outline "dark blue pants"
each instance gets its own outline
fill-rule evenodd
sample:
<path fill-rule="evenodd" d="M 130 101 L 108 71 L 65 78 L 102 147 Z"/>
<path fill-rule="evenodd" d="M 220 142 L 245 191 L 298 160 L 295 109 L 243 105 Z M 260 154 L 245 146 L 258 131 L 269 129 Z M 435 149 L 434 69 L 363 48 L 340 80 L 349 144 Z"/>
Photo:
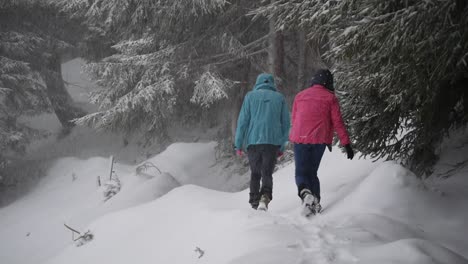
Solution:
<path fill-rule="evenodd" d="M 274 145 L 266 144 L 261 144 L 259 145 L 250 145 L 247 150 L 248 157 L 251 171 L 250 192 L 250 196 L 249 203 L 251 203 L 253 207 L 258 206 L 261 195 L 265 194 L 272 200 L 272 192 L 273 184 L 272 175 L 276 164 L 279 147 Z"/>
<path fill-rule="evenodd" d="M 298 195 L 302 189 L 306 188 L 310 190 L 314 196 L 320 200 L 320 182 L 317 173 L 326 145 L 324 144 L 294 144 L 295 168 L 295 176 L 296 184 L 298 188 Z"/>

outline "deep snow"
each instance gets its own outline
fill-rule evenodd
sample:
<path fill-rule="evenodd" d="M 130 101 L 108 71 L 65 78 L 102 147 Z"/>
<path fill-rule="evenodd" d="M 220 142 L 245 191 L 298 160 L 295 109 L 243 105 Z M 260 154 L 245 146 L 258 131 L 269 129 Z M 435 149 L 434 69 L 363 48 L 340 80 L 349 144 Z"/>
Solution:
<path fill-rule="evenodd" d="M 287 166 L 274 174 L 274 198 L 267 213 L 249 209 L 247 190 L 233 193 L 212 190 L 207 188 L 223 189 L 224 185 L 245 185 L 246 176 L 224 177 L 214 158 L 215 143 L 172 144 L 165 152 L 148 159 L 165 173 L 160 174 L 154 169 L 138 175 L 134 172 L 136 167 L 117 163 L 115 170 L 122 183 L 122 190 L 107 202 L 103 203 L 101 190 L 96 185 L 96 177 L 107 175 L 108 158 L 93 158 L 86 160 L 71 158 L 59 159 L 34 191 L 20 200 L 0 210 L 0 263 L 114 263 L 304 263 L 468 263 L 468 240 L 466 233 L 468 213 L 465 209 L 468 201 L 466 167 L 447 179 L 418 180 L 407 170 L 392 162 L 371 162 L 367 160 L 348 160 L 335 148 L 332 153 L 326 152 L 319 171 L 322 187 L 324 212 L 320 215 L 307 219 L 300 215 L 300 204 L 294 184 L 294 163 Z M 93 240 L 77 248 L 71 240 L 71 233 L 62 226 L 64 222 L 82 231 L 90 230 L 95 236 Z"/>

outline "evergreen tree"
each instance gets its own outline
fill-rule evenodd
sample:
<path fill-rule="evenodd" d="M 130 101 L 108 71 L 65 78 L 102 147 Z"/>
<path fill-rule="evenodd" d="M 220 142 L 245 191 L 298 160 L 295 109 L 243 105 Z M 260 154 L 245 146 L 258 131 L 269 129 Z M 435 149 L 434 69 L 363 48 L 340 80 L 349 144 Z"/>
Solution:
<path fill-rule="evenodd" d="M 88 64 L 86 69 L 97 82 L 104 89 L 93 96 L 93 101 L 100 106 L 101 111 L 76 120 L 77 123 L 90 125 L 98 129 L 122 130 L 128 133 L 143 131 L 150 138 L 167 139 L 167 126 L 179 123 L 198 123 L 202 116 L 206 122 L 215 119 L 220 107 L 219 101 L 227 98 L 233 94 L 232 87 L 241 82 L 232 81 L 244 75 L 239 70 L 250 58 L 264 50 L 266 31 L 257 36 L 243 32 L 250 24 L 250 19 L 246 17 L 242 4 L 251 5 L 250 1 L 237 1 L 231 4 L 226 1 L 218 0 L 190 1 L 123 1 L 96 1 L 90 4 L 86 1 L 64 2 L 63 10 L 71 12 L 76 16 L 84 16 L 89 27 L 96 29 L 108 40 L 114 43 L 112 47 L 114 54 Z"/>
<path fill-rule="evenodd" d="M 0 132 L 0 171 L 7 165 L 7 157 L 13 157 L 24 152 L 26 145 L 30 140 L 40 133 L 17 123 L 18 117 L 26 115 L 34 115 L 46 112 L 55 112 L 63 127 L 67 128 L 71 126 L 70 120 L 82 115 L 81 111 L 73 106 L 69 95 L 65 89 L 60 70 L 61 63 L 64 58 L 69 56 L 76 50 L 72 44 L 76 39 L 73 34 L 66 35 L 67 30 L 57 29 L 65 25 L 69 29 L 75 29 L 74 22 L 67 18 L 70 23 L 64 22 L 64 17 L 59 14 L 57 7 L 48 1 L 17 0 L 19 1 L 6 0 L 0 4 Z"/>
<path fill-rule="evenodd" d="M 436 158 L 436 150 L 445 132 L 455 125 L 466 124 L 468 117 L 468 93 L 465 88 L 468 83 L 468 10 L 466 1 L 402 1 L 398 0 L 384 1 L 356 1 L 352 0 L 336 1 L 291 1 L 279 0 L 264 6 L 256 10 L 255 14 L 275 18 L 277 28 L 286 29 L 302 28 L 306 30 L 307 38 L 324 43 L 327 49 L 323 56 L 334 70 L 339 90 L 343 92 L 344 114 L 352 130 L 352 135 L 359 150 L 366 155 L 376 158 L 400 159 L 408 164 L 417 172 L 421 174 L 432 165 Z"/>
<path fill-rule="evenodd" d="M 291 98 L 298 86 L 304 86 L 304 77 L 297 78 L 298 66 L 303 72 L 312 72 L 313 65 L 303 60 L 300 66 L 295 62 L 300 54 L 307 57 L 305 40 L 298 44 L 296 32 L 276 32 L 265 17 L 258 17 L 254 21 L 248 12 L 259 6 L 260 2 L 245 0 L 228 1 L 220 0 L 187 1 L 183 0 L 165 1 L 153 1 L 107 0 L 91 1 L 63 1 L 63 11 L 71 13 L 73 17 L 83 17 L 97 39 L 98 35 L 101 42 L 112 43 L 112 54 L 87 58 L 92 61 L 86 68 L 89 73 L 104 89 L 93 96 L 93 101 L 100 106 L 101 111 L 76 120 L 77 123 L 89 125 L 98 129 L 122 130 L 128 133 L 141 132 L 151 138 L 168 139 L 167 131 L 171 125 L 195 125 L 202 122 L 204 126 L 231 126 L 231 135 L 235 130 L 235 124 L 244 95 L 252 86 L 256 75 L 261 72 L 273 72 L 277 74 L 280 90 Z M 88 40 L 84 50 L 96 50 Z M 302 53 L 297 51 L 300 44 Z"/>

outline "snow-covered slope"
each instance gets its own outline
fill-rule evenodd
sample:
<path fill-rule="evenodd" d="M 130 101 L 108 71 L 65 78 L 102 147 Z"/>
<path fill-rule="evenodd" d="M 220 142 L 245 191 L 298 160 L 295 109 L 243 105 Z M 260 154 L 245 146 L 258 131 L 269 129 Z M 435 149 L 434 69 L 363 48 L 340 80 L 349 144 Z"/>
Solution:
<path fill-rule="evenodd" d="M 209 175 L 202 173 L 215 169 L 214 147 L 217 143 L 180 143 L 171 145 L 168 149 L 157 156 L 148 160 L 161 169 L 162 173 L 150 168 L 137 175 L 136 166 L 132 166 L 116 163 L 114 169 L 122 185 L 121 191 L 107 202 L 103 202 L 103 189 L 98 187 L 97 179 L 99 175 L 103 184 L 109 176 L 109 158 L 98 157 L 82 160 L 75 158 L 63 158 L 56 161 L 54 165 L 33 191 L 21 199 L 6 207 L 0 209 L 0 263 L 12 264 L 19 263 L 39 263 L 56 254 L 71 242 L 71 232 L 64 227 L 64 222 L 76 229 L 84 231 L 90 222 L 108 213 L 152 201 L 182 184 L 192 183 L 203 185 L 209 178 L 220 177 L 214 174 Z"/>
<path fill-rule="evenodd" d="M 2 242 L 0 257 L 3 263 L 114 263 L 269 263 L 454 263 L 468 263 L 468 239 L 465 234 L 468 221 L 468 213 L 464 208 L 468 201 L 466 169 L 446 180 L 418 181 L 409 172 L 393 162 L 372 162 L 365 160 L 348 161 L 343 154 L 335 150 L 331 153 L 326 152 L 319 171 L 322 187 L 324 211 L 321 215 L 306 219 L 300 215 L 300 204 L 294 183 L 294 164 L 287 166 L 274 175 L 274 196 L 269 212 L 254 211 L 248 207 L 248 191 L 229 193 L 204 188 L 217 181 L 219 170 L 214 170 L 214 144 L 178 144 L 172 146 L 158 156 L 151 158 L 151 162 L 167 173 L 164 177 L 147 178 L 135 175 L 133 167 L 118 164 L 116 171 L 122 181 L 122 191 L 105 203 L 95 186 L 96 175 L 106 171 L 107 159 L 96 158 L 84 161 L 69 158 L 60 160 L 36 190 L 25 198 L 0 211 L 0 235 Z M 94 240 L 77 248 L 71 241 L 71 235 L 63 226 L 63 221 L 94 234 Z M 76 180 L 72 182 L 70 170 L 75 172 Z"/>

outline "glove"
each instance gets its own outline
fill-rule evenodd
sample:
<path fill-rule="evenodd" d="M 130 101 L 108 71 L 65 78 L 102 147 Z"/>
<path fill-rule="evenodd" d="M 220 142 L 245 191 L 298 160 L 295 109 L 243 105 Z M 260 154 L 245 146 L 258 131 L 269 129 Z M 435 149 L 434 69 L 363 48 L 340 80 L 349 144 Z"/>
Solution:
<path fill-rule="evenodd" d="M 352 149 L 350 144 L 348 144 L 344 146 L 346 150 L 347 156 L 348 159 L 352 160 L 354 156 L 354 152 L 353 149 Z"/>
<path fill-rule="evenodd" d="M 278 158 L 282 157 L 284 153 L 282 151 L 278 151 L 277 156 Z"/>
<path fill-rule="evenodd" d="M 244 156 L 243 155 L 243 151 L 241 149 L 237 149 L 236 152 L 236 154 L 240 157 Z"/>

